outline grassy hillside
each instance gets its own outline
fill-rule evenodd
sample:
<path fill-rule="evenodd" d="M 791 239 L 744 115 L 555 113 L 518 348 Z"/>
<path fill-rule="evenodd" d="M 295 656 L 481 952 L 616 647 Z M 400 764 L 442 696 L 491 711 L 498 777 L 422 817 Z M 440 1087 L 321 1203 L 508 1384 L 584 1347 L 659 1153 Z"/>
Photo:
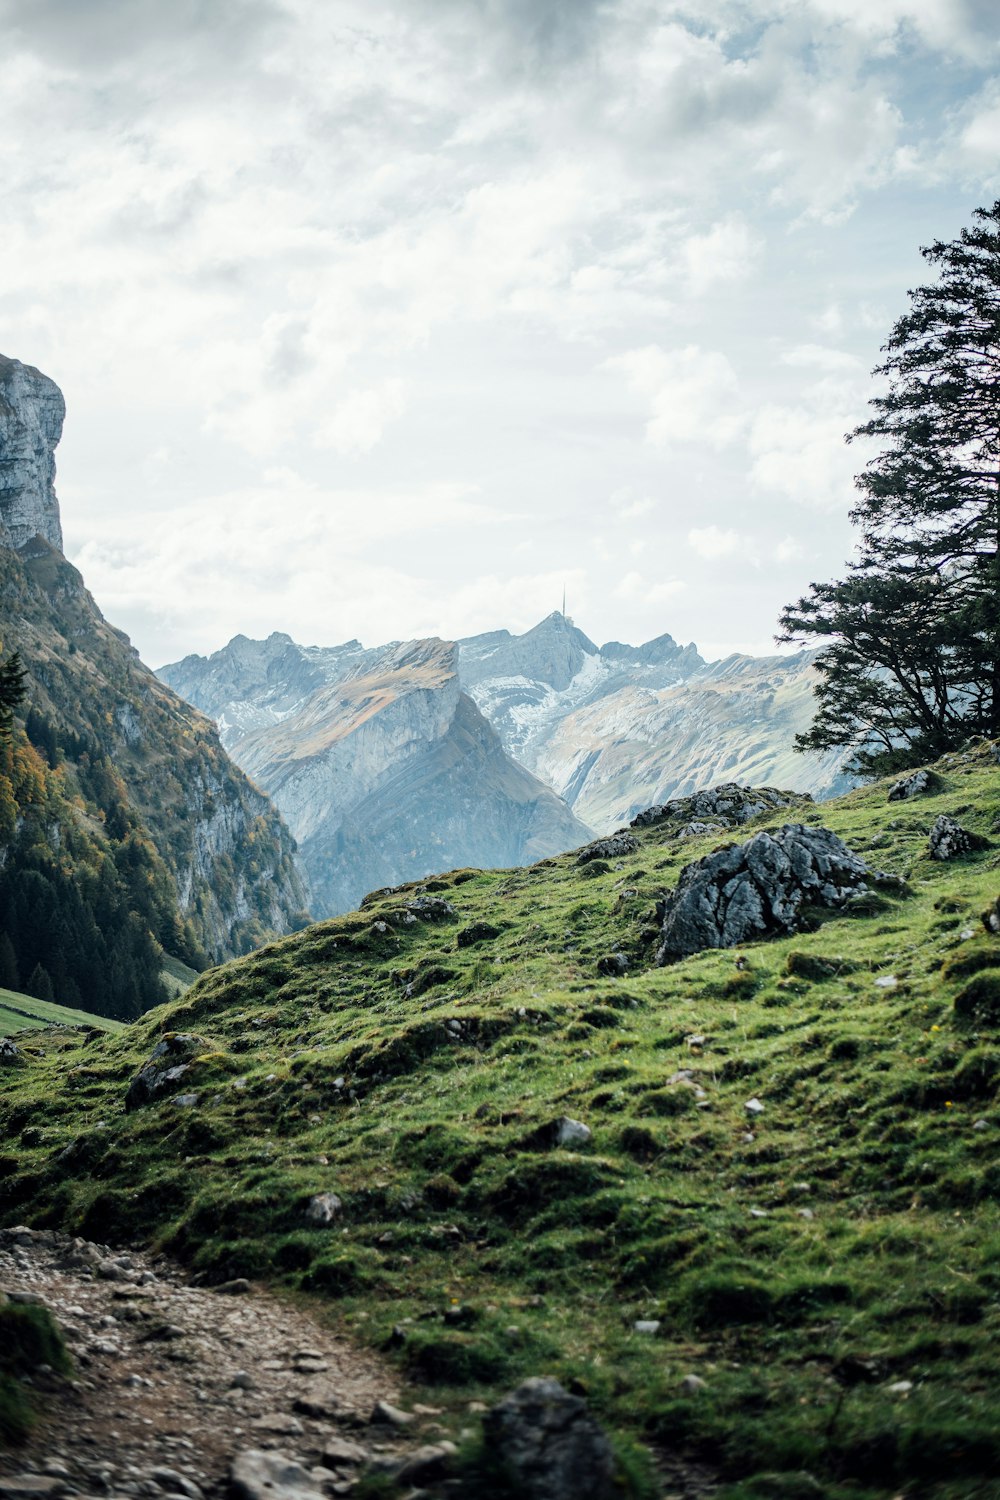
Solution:
<path fill-rule="evenodd" d="M 12 1036 L 16 1032 L 31 1028 L 56 1025 L 77 1027 L 82 1025 L 91 1026 L 113 1033 L 123 1030 L 122 1023 L 86 1012 L 70 1008 L 5 989 L 0 988 L 0 1035 Z"/>
<path fill-rule="evenodd" d="M 905 876 L 908 893 L 868 900 L 805 935 L 652 968 L 654 900 L 714 838 L 679 842 L 660 826 L 643 831 L 637 854 L 579 867 L 570 855 L 515 872 L 461 872 L 368 900 L 362 912 L 329 921 L 205 975 L 181 1000 L 86 1048 L 59 1031 L 35 1038 L 26 1067 L 7 1072 L 0 1112 L 5 1217 L 105 1236 L 155 1235 L 209 1277 L 268 1276 L 318 1296 L 360 1337 L 387 1349 L 461 1421 L 468 1396 L 493 1392 L 526 1373 L 551 1372 L 585 1390 L 606 1421 L 652 1448 L 700 1457 L 724 1475 L 724 1496 L 986 1496 L 1000 1467 L 1000 1242 L 997 1083 L 1000 1078 L 1000 943 L 980 919 L 1000 894 L 1000 769 L 994 747 L 982 746 L 941 763 L 938 794 L 890 806 L 882 783 L 826 805 L 758 819 L 750 830 L 800 818 L 829 826 L 879 867 Z M 165 1030 L 202 1037 L 183 1087 L 199 1101 L 121 1111 L 126 1084 Z M 947 865 L 927 857 L 927 830 L 943 810 L 994 841 L 990 849 Z M 551 1145 L 544 1126 L 562 1115 L 586 1123 L 593 1137 L 576 1150 Z M 342 1207 L 327 1227 L 311 1226 L 304 1211 L 317 1193 L 336 1193 Z M 626 978 L 601 978 L 597 961 L 616 949 L 631 956 Z M 448 900 L 457 915 L 404 908 L 417 894 Z"/>

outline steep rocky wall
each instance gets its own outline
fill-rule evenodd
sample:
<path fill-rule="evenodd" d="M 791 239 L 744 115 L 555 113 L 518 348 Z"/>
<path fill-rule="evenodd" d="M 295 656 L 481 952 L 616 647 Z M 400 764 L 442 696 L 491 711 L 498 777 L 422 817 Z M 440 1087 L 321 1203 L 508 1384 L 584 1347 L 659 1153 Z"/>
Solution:
<path fill-rule="evenodd" d="M 65 412 L 63 395 L 55 383 L 33 367 L 0 355 L 0 544 L 18 548 L 38 534 L 61 551 L 62 539 L 59 510 L 54 488 L 55 467 L 54 450 L 61 436 Z"/>

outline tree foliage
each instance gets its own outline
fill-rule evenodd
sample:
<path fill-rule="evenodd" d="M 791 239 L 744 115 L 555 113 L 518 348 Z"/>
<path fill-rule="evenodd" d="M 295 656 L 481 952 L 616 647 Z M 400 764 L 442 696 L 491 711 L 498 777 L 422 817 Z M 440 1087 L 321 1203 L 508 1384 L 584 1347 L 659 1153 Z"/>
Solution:
<path fill-rule="evenodd" d="M 881 448 L 855 480 L 861 498 L 850 514 L 860 531 L 859 554 L 844 580 L 812 585 L 808 594 L 782 611 L 780 640 L 820 640 L 818 710 L 812 729 L 797 739 L 798 749 L 851 748 L 848 769 L 874 775 L 932 758 L 977 733 L 1000 738 L 1000 199 L 989 209 L 976 210 L 973 225 L 952 242 L 937 241 L 920 252 L 939 278 L 910 292 L 910 310 L 896 322 L 875 372 L 885 383 L 870 403 L 874 415 L 847 437 L 875 440 Z"/>
<path fill-rule="evenodd" d="M 22 665 L 18 652 L 14 651 L 5 659 L 0 661 L 0 739 L 9 739 L 14 711 L 24 700 L 26 671 Z"/>

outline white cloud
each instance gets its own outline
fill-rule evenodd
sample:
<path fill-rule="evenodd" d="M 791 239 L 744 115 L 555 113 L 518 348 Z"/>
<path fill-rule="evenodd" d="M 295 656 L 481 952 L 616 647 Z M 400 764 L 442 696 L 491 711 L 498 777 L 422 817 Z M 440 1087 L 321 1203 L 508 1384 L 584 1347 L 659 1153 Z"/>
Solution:
<path fill-rule="evenodd" d="M 706 560 L 712 561 L 734 555 L 740 551 L 743 544 L 738 532 L 731 528 L 721 528 L 714 524 L 704 528 L 692 528 L 687 535 L 688 544 L 697 555 Z"/>
<path fill-rule="evenodd" d="M 630 605 L 659 606 L 671 602 L 686 591 L 687 585 L 684 581 L 674 578 L 651 580 L 637 570 L 631 570 L 620 578 L 612 590 L 613 596 L 626 602 Z"/>
<path fill-rule="evenodd" d="M 380 440 L 387 425 L 402 413 L 406 405 L 406 390 L 403 381 L 390 378 L 377 387 L 353 392 L 336 407 L 329 420 L 317 430 L 314 440 L 318 446 L 333 449 L 340 454 L 354 454 L 367 452 Z"/>
<path fill-rule="evenodd" d="M 775 560 L 782 564 L 787 564 L 797 562 L 806 556 L 806 550 L 800 541 L 788 534 L 775 546 L 773 555 Z"/>
<path fill-rule="evenodd" d="M 648 401 L 650 412 L 646 427 L 646 440 L 657 447 L 675 442 L 723 446 L 736 438 L 745 420 L 738 408 L 738 383 L 735 370 L 724 354 L 690 345 L 668 351 L 655 344 L 630 350 L 605 362 L 608 369 L 623 375 L 629 387 Z"/>
<path fill-rule="evenodd" d="M 611 507 L 621 521 L 639 519 L 653 512 L 656 504 L 653 498 L 647 495 L 636 495 L 630 487 L 624 487 L 615 491 L 610 498 Z"/>

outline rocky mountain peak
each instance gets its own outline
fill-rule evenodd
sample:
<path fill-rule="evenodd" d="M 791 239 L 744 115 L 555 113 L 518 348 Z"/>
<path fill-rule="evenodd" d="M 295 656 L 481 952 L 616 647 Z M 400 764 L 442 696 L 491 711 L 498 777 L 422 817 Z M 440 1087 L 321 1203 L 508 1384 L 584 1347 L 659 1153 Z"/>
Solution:
<path fill-rule="evenodd" d="M 54 489 L 55 467 L 54 451 L 61 437 L 66 407 L 59 386 L 35 368 L 0 354 L 0 543 L 18 549 L 38 534 L 61 552 L 63 544 L 58 502 Z"/>

